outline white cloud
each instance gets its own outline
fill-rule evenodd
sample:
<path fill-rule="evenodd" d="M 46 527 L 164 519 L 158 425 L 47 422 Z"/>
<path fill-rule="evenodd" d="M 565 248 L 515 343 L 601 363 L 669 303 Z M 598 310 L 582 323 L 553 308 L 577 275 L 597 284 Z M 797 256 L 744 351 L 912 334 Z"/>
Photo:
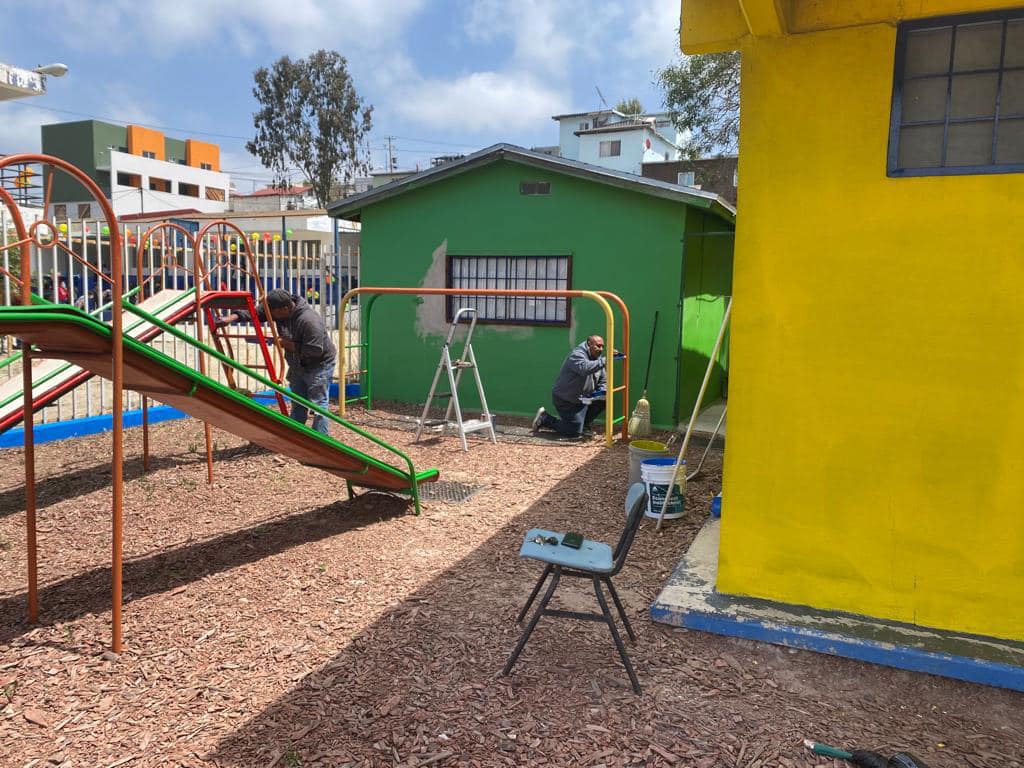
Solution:
<path fill-rule="evenodd" d="M 663 67 L 674 61 L 680 55 L 678 34 L 679 18 L 679 3 L 664 3 L 662 4 L 643 4 L 631 14 L 628 32 L 617 46 L 620 53 L 631 59 L 646 63 L 653 68 Z"/>
<path fill-rule="evenodd" d="M 406 119 L 433 129 L 463 129 L 474 133 L 484 131 L 507 132 L 532 128 L 549 119 L 566 101 L 566 94 L 524 73 L 477 72 L 452 80 L 425 80 L 411 86 L 395 104 L 397 112 Z"/>
<path fill-rule="evenodd" d="M 68 45 L 91 50 L 96 44 L 97 25 L 102 25 L 103 45 L 123 53 L 138 48 L 144 49 L 147 56 L 170 57 L 184 49 L 224 45 L 226 56 L 235 51 L 247 53 L 271 46 L 276 50 L 303 56 L 320 47 L 341 48 L 348 46 L 365 49 L 394 38 L 423 5 L 424 0 L 336 0 L 330 4 L 309 0 L 216 0 L 106 0 L 83 3 L 78 0 L 59 0 L 61 23 L 55 29 Z"/>
<path fill-rule="evenodd" d="M 49 110 L 28 105 L 24 102 L 13 102 L 5 106 L 3 118 L 0 122 L 0 154 L 39 153 L 41 144 L 40 125 L 63 122 L 67 119 Z"/>

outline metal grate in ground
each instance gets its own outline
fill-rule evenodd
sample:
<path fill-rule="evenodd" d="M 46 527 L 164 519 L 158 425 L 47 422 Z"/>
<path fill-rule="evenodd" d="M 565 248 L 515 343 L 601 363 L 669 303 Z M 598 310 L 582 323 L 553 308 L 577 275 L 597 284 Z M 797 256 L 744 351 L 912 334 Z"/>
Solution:
<path fill-rule="evenodd" d="M 463 503 L 487 486 L 483 485 L 474 485 L 453 481 L 440 480 L 435 482 L 420 484 L 419 491 L 421 500 L 434 500 L 452 503 Z"/>

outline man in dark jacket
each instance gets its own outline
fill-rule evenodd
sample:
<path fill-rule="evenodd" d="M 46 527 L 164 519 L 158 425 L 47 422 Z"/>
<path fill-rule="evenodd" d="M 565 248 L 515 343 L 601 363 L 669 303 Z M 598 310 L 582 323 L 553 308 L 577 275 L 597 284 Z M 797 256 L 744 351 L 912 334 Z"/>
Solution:
<path fill-rule="evenodd" d="M 592 421 L 605 410 L 604 390 L 606 378 L 605 373 L 606 358 L 602 355 L 604 348 L 604 341 L 601 336 L 593 335 L 574 348 L 565 360 L 552 389 L 552 400 L 560 418 L 556 419 L 542 407 L 538 410 L 533 422 L 533 432 L 536 433 L 542 429 L 551 429 L 566 437 L 579 438 L 590 431 Z"/>
<path fill-rule="evenodd" d="M 266 294 L 266 303 L 277 328 L 280 344 L 284 351 L 288 369 L 287 378 L 291 391 L 326 410 L 328 406 L 329 387 L 336 360 L 337 351 L 320 314 L 303 299 L 282 289 L 273 289 Z M 248 312 L 240 310 L 219 318 L 217 325 L 252 320 Z M 304 424 L 308 417 L 308 407 L 293 401 L 290 415 L 292 419 Z M 315 413 L 312 424 L 313 429 L 326 435 L 329 431 L 327 417 Z M 263 308 L 261 304 L 256 311 L 261 320 L 265 320 Z"/>

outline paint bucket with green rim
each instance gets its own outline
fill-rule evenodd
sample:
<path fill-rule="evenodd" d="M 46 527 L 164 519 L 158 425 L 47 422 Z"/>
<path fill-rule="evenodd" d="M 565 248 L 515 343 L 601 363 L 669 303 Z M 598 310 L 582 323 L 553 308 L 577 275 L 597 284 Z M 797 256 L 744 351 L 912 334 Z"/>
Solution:
<path fill-rule="evenodd" d="M 664 443 L 651 440 L 634 440 L 629 443 L 629 462 L 628 488 L 634 484 L 641 481 L 641 462 L 647 459 L 670 456 L 668 446 Z"/>

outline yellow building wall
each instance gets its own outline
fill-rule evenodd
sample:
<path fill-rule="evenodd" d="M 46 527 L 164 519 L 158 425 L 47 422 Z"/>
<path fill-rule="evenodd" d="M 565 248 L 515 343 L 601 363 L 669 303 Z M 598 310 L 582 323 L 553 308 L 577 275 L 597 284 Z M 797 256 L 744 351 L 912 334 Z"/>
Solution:
<path fill-rule="evenodd" d="M 887 179 L 886 167 L 896 30 L 890 23 L 746 41 L 743 50 L 740 180 L 731 355 L 729 426 L 718 581 L 718 590 L 1024 641 L 1024 214 L 1024 173 Z"/>

